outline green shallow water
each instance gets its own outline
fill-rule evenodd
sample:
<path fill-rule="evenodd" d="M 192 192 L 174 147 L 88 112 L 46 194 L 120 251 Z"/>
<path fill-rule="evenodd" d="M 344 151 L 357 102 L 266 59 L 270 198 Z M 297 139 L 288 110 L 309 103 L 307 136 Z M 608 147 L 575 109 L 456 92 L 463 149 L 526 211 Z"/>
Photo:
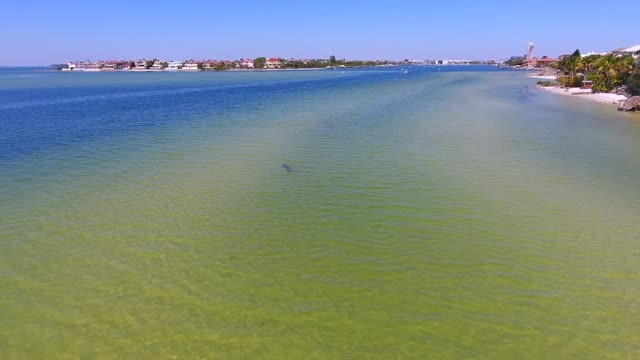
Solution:
<path fill-rule="evenodd" d="M 169 107 L 171 121 L 36 150 L 6 158 L 0 178 L 0 358 L 131 358 L 330 359 L 334 358 L 537 359 L 639 359 L 640 355 L 640 119 L 604 105 L 585 103 L 524 88 L 520 72 L 432 72 L 416 70 L 405 76 L 362 72 L 343 75 L 301 74 L 194 74 L 204 76 L 225 76 L 229 84 L 251 82 L 245 76 L 268 76 L 282 82 L 276 96 L 250 100 L 229 98 L 230 111 L 214 112 L 215 107 Z M 17 121 L 24 113 L 6 114 L 5 121 Z M 182 87 L 199 88 L 195 77 Z M 294 170 L 289 174 L 280 166 L 285 162 Z M 321 84 L 301 82 L 308 76 Z"/>

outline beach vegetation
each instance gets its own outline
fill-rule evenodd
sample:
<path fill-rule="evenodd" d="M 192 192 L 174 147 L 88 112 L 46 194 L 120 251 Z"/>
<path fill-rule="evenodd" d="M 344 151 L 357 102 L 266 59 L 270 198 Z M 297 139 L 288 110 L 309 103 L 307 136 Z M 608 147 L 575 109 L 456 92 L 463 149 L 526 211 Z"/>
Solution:
<path fill-rule="evenodd" d="M 583 64 L 581 54 L 579 50 L 580 49 L 576 49 L 573 54 L 560 60 L 554 65 L 557 69 L 561 71 L 563 75 L 557 78 L 559 84 L 566 87 L 580 87 L 582 84 L 583 76 L 578 73 L 582 68 Z"/>
<path fill-rule="evenodd" d="M 640 67 L 638 67 L 629 77 L 626 82 L 627 90 L 627 92 L 633 96 L 639 96 L 640 94 Z"/>
<path fill-rule="evenodd" d="M 556 86 L 557 85 L 553 82 L 549 80 L 545 80 L 547 81 L 539 81 L 538 80 L 537 85 L 541 86 L 546 87 Z"/>
<path fill-rule="evenodd" d="M 608 54 L 600 57 L 595 63 L 595 67 L 592 72 L 596 75 L 594 82 L 594 89 L 600 91 L 610 91 L 616 87 L 623 85 L 631 74 L 633 67 L 633 57 L 629 56 L 618 57 L 613 54 Z"/>
<path fill-rule="evenodd" d="M 264 57 L 259 57 L 255 59 L 254 60 L 254 68 L 259 69 L 263 69 L 265 66 L 266 62 L 266 58 Z"/>
<path fill-rule="evenodd" d="M 588 74 L 593 72 L 601 55 L 590 55 L 585 57 L 581 58 L 580 66 L 580 70 Z"/>
<path fill-rule="evenodd" d="M 344 59 L 335 59 L 335 62 L 331 63 L 331 59 L 312 59 L 310 60 L 281 60 L 282 64 L 282 68 L 289 69 L 317 68 L 325 68 L 329 64 L 332 66 L 337 66 L 346 68 L 365 67 L 370 67 L 388 63 L 390 62 L 368 61 L 357 61 L 359 60 L 348 61 Z"/>
<path fill-rule="evenodd" d="M 581 57 L 580 51 L 576 50 L 572 55 L 564 58 L 553 66 L 560 71 L 562 75 L 558 77 L 558 82 L 561 86 L 570 87 L 580 87 L 584 78 L 593 82 L 592 90 L 602 92 L 609 92 L 625 84 L 633 73 L 636 66 L 634 58 L 630 55 L 621 56 L 614 54 L 598 55 L 598 54 Z"/>
<path fill-rule="evenodd" d="M 569 75 L 565 75 L 563 76 L 559 76 L 557 79 L 558 84 L 564 87 L 580 87 L 582 86 L 583 76 L 579 75 L 575 75 L 571 76 Z"/>
<path fill-rule="evenodd" d="M 506 65 L 511 66 L 521 66 L 524 64 L 525 58 L 521 56 L 514 56 L 505 62 Z"/>
<path fill-rule="evenodd" d="M 582 79 L 585 78 L 593 82 L 593 90 L 608 92 L 624 84 L 626 80 L 632 72 L 634 59 L 630 56 L 618 56 L 614 54 L 600 55 L 591 55 L 584 57 L 580 56 L 579 50 L 576 50 L 572 55 L 561 60 L 556 66 L 563 74 L 559 80 L 559 82 L 568 87 L 577 87 L 581 85 Z"/>

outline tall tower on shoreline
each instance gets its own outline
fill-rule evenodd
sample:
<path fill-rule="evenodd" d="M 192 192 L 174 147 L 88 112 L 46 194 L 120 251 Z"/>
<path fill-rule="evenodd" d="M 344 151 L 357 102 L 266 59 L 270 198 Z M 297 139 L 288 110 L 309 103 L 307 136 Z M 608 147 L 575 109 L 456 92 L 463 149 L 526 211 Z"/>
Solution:
<path fill-rule="evenodd" d="M 534 58 L 534 54 L 535 44 L 534 44 L 531 42 L 529 42 L 528 47 L 527 58 L 525 59 L 530 60 L 531 60 Z"/>

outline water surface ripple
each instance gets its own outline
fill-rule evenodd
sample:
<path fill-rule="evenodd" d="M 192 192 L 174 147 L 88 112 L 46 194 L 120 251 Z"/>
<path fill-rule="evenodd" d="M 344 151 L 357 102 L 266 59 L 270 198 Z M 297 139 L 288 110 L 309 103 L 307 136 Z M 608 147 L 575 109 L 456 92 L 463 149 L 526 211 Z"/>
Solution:
<path fill-rule="evenodd" d="M 21 359 L 46 358 L 354 358 L 603 359 L 640 358 L 640 160 L 640 119 L 605 106 L 539 92 L 518 73 L 479 67 L 412 68 L 407 75 L 398 69 L 296 72 L 161 74 L 69 74 L 0 69 L 0 358 Z"/>

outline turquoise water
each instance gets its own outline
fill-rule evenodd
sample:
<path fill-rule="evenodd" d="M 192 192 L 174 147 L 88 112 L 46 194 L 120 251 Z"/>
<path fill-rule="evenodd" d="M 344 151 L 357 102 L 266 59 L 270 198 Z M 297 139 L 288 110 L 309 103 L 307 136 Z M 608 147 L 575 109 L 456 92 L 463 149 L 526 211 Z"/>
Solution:
<path fill-rule="evenodd" d="M 27 69 L 0 69 L 0 358 L 247 358 L 297 359 L 302 358 L 629 359 L 640 358 L 640 118 L 608 106 L 540 92 L 521 73 L 470 67 L 414 68 L 405 76 L 399 69 L 379 70 L 245 73 L 144 73 L 78 74 L 34 72 Z"/>

